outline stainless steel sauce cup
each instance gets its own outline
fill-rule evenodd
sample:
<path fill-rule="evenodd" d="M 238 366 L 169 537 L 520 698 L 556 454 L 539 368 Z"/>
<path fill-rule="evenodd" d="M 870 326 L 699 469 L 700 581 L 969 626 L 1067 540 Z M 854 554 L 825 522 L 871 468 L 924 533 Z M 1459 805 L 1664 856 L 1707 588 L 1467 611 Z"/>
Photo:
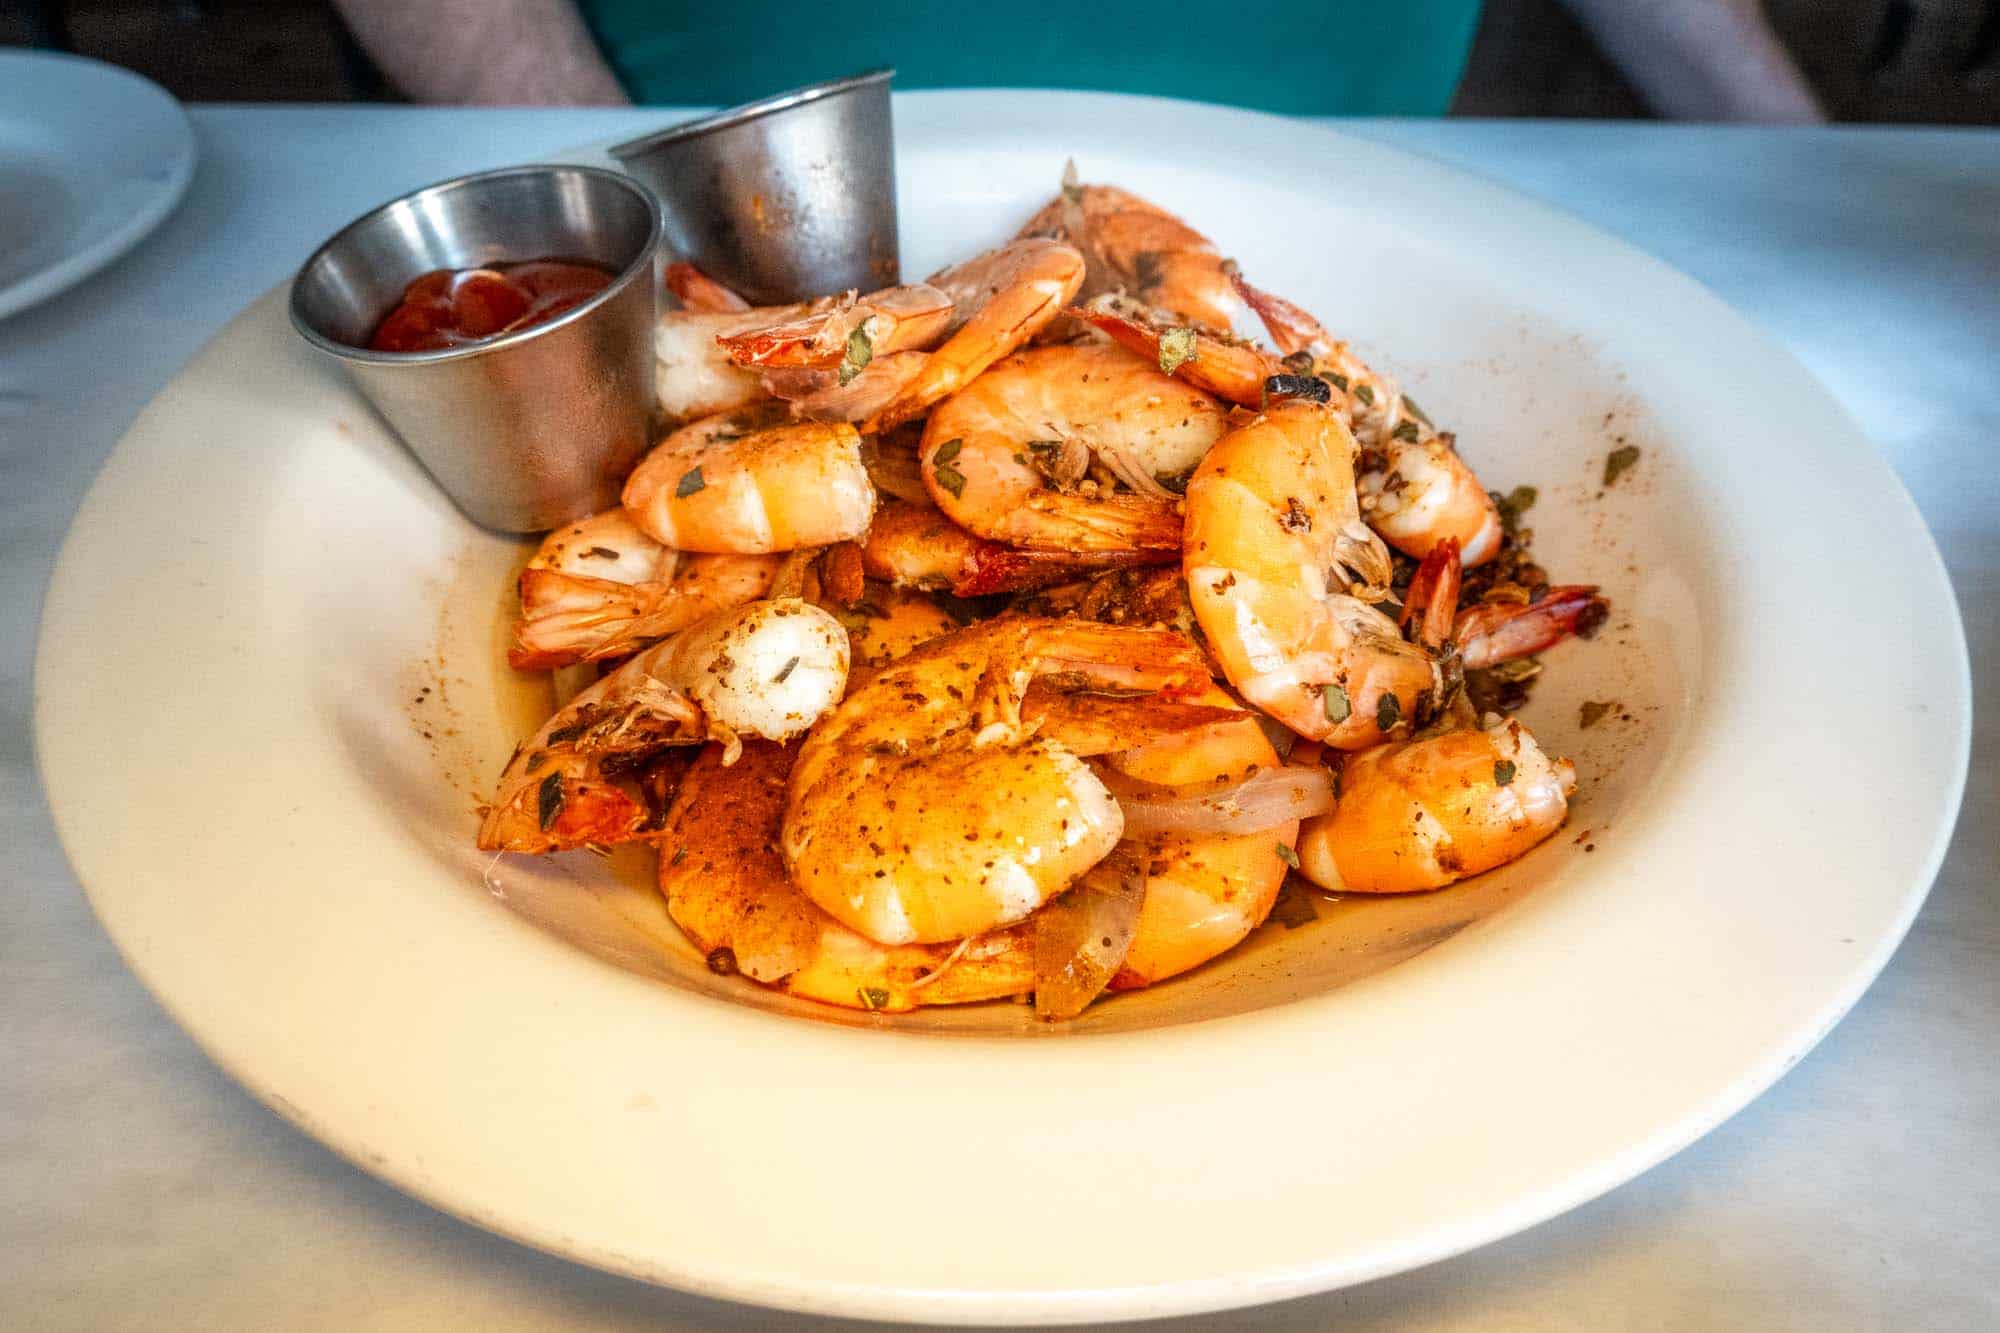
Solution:
<path fill-rule="evenodd" d="M 308 259 L 293 282 L 289 306 L 293 324 L 307 341 L 337 360 L 465 515 L 487 527 L 509 532 L 538 532 L 616 504 L 623 479 L 648 446 L 655 399 L 652 338 L 657 309 L 658 206 L 645 190 L 618 172 L 580 166 L 536 165 L 479 173 L 436 184 L 379 207 L 346 226 Z M 614 271 L 614 280 L 591 299 L 545 323 L 466 346 L 399 354 L 366 350 L 377 323 L 398 304 L 408 283 L 425 272 L 544 258 L 591 261 Z"/>
<path fill-rule="evenodd" d="M 890 84 L 894 70 L 880 70 L 789 92 L 614 146 L 610 153 L 632 174 L 652 189 L 662 203 L 667 249 L 757 304 L 776 304 L 849 289 L 874 290 L 900 281 Z"/>

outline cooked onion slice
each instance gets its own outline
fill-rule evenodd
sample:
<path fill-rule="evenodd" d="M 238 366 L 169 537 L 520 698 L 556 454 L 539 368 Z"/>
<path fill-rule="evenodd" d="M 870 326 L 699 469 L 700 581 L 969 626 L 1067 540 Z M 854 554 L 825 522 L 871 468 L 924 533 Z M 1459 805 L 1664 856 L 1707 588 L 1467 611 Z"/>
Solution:
<path fill-rule="evenodd" d="M 1122 843 L 1066 891 L 1040 908 L 1034 916 L 1035 1006 L 1037 1017 L 1053 1021 L 1074 1018 L 1102 991 L 1121 966 L 1133 939 L 1148 880 L 1142 857 L 1130 843 Z"/>
<path fill-rule="evenodd" d="M 1292 765 L 1260 768 L 1243 780 L 1230 786 L 1169 787 L 1141 782 L 1107 769 L 1100 774 L 1120 805 L 1125 817 L 1124 835 L 1128 838 L 1163 832 L 1194 834 L 1248 834 L 1291 820 L 1324 813 L 1334 808 L 1333 776 L 1324 768 Z"/>

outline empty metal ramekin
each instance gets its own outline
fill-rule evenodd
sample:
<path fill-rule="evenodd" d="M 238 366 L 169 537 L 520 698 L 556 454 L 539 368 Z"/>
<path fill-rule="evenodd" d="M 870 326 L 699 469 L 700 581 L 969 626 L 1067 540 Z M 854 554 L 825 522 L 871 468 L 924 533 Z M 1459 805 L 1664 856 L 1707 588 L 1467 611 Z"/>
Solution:
<path fill-rule="evenodd" d="M 535 165 L 472 174 L 427 187 L 364 214 L 323 244 L 301 268 L 291 288 L 290 317 L 302 337 L 338 361 L 462 511 L 483 526 L 509 532 L 537 532 L 616 504 L 623 479 L 647 447 L 655 401 L 652 341 L 657 303 L 658 206 L 645 190 L 618 172 L 578 166 Z M 547 322 L 472 344 L 432 351 L 391 353 L 367 350 L 369 336 L 415 278 L 426 272 L 544 258 L 590 261 L 616 274 L 605 290 Z"/>
<path fill-rule="evenodd" d="M 776 304 L 848 289 L 874 290 L 900 281 L 890 85 L 893 71 L 885 69 L 799 89 L 620 144 L 609 150 L 626 169 L 653 190 L 662 205 L 667 249 L 757 304 Z"/>

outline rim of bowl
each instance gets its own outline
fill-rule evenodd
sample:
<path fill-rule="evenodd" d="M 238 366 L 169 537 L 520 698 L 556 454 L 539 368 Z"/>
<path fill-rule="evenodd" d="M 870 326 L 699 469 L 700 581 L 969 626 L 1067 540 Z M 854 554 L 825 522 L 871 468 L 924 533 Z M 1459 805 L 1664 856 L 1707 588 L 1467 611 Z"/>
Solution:
<path fill-rule="evenodd" d="M 294 329 L 311 345 L 344 360 L 376 364 L 424 364 L 469 358 L 498 351 L 576 323 L 624 291 L 641 272 L 650 279 L 662 237 L 663 214 L 651 191 L 622 172 L 579 164 L 525 164 L 466 174 L 424 186 L 382 203 L 353 218 L 320 244 L 296 271 L 288 291 L 287 310 Z M 387 352 L 357 346 L 332 338 L 313 325 L 301 310 L 301 283 L 322 257 L 358 229 L 399 205 L 476 187 L 493 180 L 522 175 L 575 175 L 598 179 L 618 188 L 639 201 L 648 219 L 648 237 L 639 254 L 618 271 L 606 286 L 583 302 L 542 323 L 460 346 L 405 352 Z"/>
<path fill-rule="evenodd" d="M 627 163 L 663 145 L 701 136 L 734 127 L 776 113 L 806 105 L 867 86 L 888 83 L 897 71 L 892 67 L 883 67 L 782 92 L 703 117 L 673 125 L 612 146 L 606 151 L 622 163 Z"/>

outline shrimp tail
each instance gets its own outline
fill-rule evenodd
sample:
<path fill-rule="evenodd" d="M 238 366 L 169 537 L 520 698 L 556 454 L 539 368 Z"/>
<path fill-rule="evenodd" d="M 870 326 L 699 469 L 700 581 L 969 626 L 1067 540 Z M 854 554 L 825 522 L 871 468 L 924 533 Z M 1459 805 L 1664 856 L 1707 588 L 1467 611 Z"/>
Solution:
<path fill-rule="evenodd" d="M 1589 638 L 1609 615 L 1609 604 L 1592 585 L 1568 585 L 1549 589 L 1541 600 L 1528 604 L 1483 604 L 1468 608 L 1457 616 L 1453 634 L 1467 669 L 1479 669 L 1544 651 L 1569 636 Z"/>
<path fill-rule="evenodd" d="M 1238 272 L 1231 272 L 1231 282 L 1237 293 L 1258 317 L 1281 353 L 1287 355 L 1308 350 L 1331 341 L 1316 319 L 1302 308 L 1282 298 L 1254 287 Z"/>
<path fill-rule="evenodd" d="M 729 288 L 709 277 L 694 265 L 682 261 L 668 264 L 665 276 L 665 286 L 686 310 L 708 313 L 727 313 L 747 311 L 752 308 L 750 302 Z"/>
<path fill-rule="evenodd" d="M 1415 641 L 1433 653 L 1439 652 L 1451 638 L 1458 606 L 1461 575 L 1460 548 L 1456 537 L 1447 537 L 1425 556 L 1412 577 L 1397 625 L 1407 633 L 1412 625 L 1416 625 Z"/>
<path fill-rule="evenodd" d="M 518 584 L 522 613 L 507 657 L 515 669 L 551 669 L 631 653 L 672 629 L 649 624 L 658 614 L 665 584 L 629 584 L 532 567 L 522 571 Z"/>

